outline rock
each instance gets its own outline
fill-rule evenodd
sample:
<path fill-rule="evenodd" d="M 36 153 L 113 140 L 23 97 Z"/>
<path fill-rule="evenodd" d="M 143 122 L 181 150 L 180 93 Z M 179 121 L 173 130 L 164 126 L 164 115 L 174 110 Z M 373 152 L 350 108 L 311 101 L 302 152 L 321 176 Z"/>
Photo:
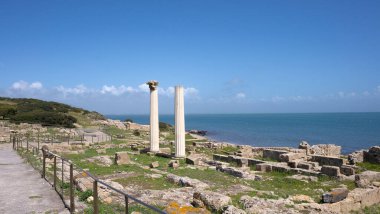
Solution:
<path fill-rule="evenodd" d="M 92 191 L 93 186 L 93 182 L 87 177 L 82 177 L 74 179 L 75 184 L 76 182 L 77 189 L 83 192 L 84 192 L 89 189 L 91 189 Z"/>
<path fill-rule="evenodd" d="M 239 209 L 232 205 L 229 205 L 223 212 L 222 214 L 245 214 L 247 213 L 243 210 Z"/>
<path fill-rule="evenodd" d="M 336 177 L 340 176 L 340 168 L 336 166 L 329 166 L 325 165 L 327 166 L 322 166 L 321 171 L 321 173 L 332 177 Z"/>
<path fill-rule="evenodd" d="M 298 147 L 299 149 L 303 149 L 308 150 L 310 147 L 309 143 L 306 141 L 301 141 Z"/>
<path fill-rule="evenodd" d="M 354 164 L 363 162 L 364 150 L 358 150 L 360 151 L 356 151 L 348 155 L 348 161 L 350 165 L 354 165 Z"/>
<path fill-rule="evenodd" d="M 159 174 L 145 174 L 144 176 L 146 177 L 155 179 L 163 177 L 163 175 Z"/>
<path fill-rule="evenodd" d="M 160 152 L 163 153 L 165 153 L 171 155 L 171 148 L 165 147 L 167 148 L 160 148 Z"/>
<path fill-rule="evenodd" d="M 152 162 L 150 165 L 150 168 L 155 168 L 159 167 L 159 162 L 158 161 L 154 161 L 156 162 Z"/>
<path fill-rule="evenodd" d="M 87 203 L 92 203 L 94 199 L 93 196 L 91 196 L 86 199 Z"/>
<path fill-rule="evenodd" d="M 314 201 L 310 196 L 304 195 L 293 195 L 295 196 L 290 196 L 289 199 L 295 202 L 302 203 L 314 203 Z"/>
<path fill-rule="evenodd" d="M 231 203 L 231 198 L 225 195 L 210 191 L 206 191 L 200 192 L 198 191 L 193 194 L 193 198 L 196 200 L 198 200 L 202 201 L 205 206 L 209 209 L 210 209 L 214 211 L 220 211 L 230 203 Z"/>
<path fill-rule="evenodd" d="M 168 164 L 168 166 L 174 168 L 175 169 L 179 167 L 180 165 L 178 160 L 171 160 Z"/>
<path fill-rule="evenodd" d="M 94 162 L 100 165 L 105 166 L 110 166 L 114 163 L 113 162 L 109 156 L 96 156 L 94 157 L 86 159 L 90 162 Z"/>
<path fill-rule="evenodd" d="M 308 154 L 324 156 L 339 157 L 341 153 L 341 146 L 337 146 L 333 144 L 317 144 L 319 145 L 315 145 L 311 146 Z"/>
<path fill-rule="evenodd" d="M 263 163 L 261 164 L 257 164 L 256 167 L 256 171 L 267 172 L 271 172 L 272 170 L 272 166 L 271 164 Z"/>
<path fill-rule="evenodd" d="M 357 187 L 364 188 L 370 185 L 374 181 L 380 181 L 380 172 L 370 171 L 366 171 L 360 174 L 355 175 L 355 183 Z"/>
<path fill-rule="evenodd" d="M 115 155 L 115 164 L 119 165 L 126 164 L 130 164 L 130 160 L 129 155 L 127 152 L 116 152 Z"/>
<path fill-rule="evenodd" d="M 310 181 L 316 182 L 318 181 L 318 177 L 314 176 L 310 176 L 295 174 L 296 175 L 288 176 L 288 178 L 290 178 L 298 180 L 307 181 L 307 182 Z"/>
<path fill-rule="evenodd" d="M 132 214 L 142 214 L 142 213 L 137 211 L 133 211 L 133 212 L 130 213 Z"/>
<path fill-rule="evenodd" d="M 240 158 L 236 159 L 237 166 L 240 167 L 248 167 L 249 164 L 248 159 L 243 158 Z"/>
<path fill-rule="evenodd" d="M 186 159 L 186 163 L 188 164 L 195 165 L 199 165 L 199 158 L 194 156 L 188 156 Z"/>
<path fill-rule="evenodd" d="M 322 199 L 324 203 L 335 203 L 344 200 L 347 196 L 349 192 L 347 188 L 336 188 L 331 191 L 332 192 L 325 193 L 322 195 Z"/>
<path fill-rule="evenodd" d="M 192 187 L 196 189 L 204 189 L 209 188 L 209 185 L 197 179 L 192 179 L 188 177 L 182 177 L 172 174 L 168 174 L 167 176 L 167 180 L 172 183 L 174 183 L 181 186 Z"/>
<path fill-rule="evenodd" d="M 100 154 L 106 154 L 106 149 L 100 149 L 96 150 L 97 153 Z"/>
<path fill-rule="evenodd" d="M 380 146 L 373 146 L 375 147 L 371 147 L 368 152 L 366 151 L 363 152 L 363 158 L 364 162 L 369 162 L 371 163 L 380 164 Z"/>

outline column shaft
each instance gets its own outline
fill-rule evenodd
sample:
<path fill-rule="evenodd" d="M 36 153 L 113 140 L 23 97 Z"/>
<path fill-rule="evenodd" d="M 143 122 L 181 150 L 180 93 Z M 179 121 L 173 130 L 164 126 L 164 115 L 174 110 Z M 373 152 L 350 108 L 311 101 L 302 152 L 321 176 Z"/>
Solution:
<path fill-rule="evenodd" d="M 175 89 L 175 143 L 176 147 L 175 156 L 178 157 L 184 157 L 186 156 L 185 145 L 185 125 L 184 104 L 184 90 L 182 86 L 176 86 Z"/>
<path fill-rule="evenodd" d="M 150 102 L 151 100 L 150 109 L 150 139 L 150 151 L 153 152 L 158 152 L 159 150 L 159 125 L 158 106 L 158 94 L 156 88 L 155 90 L 151 90 L 150 95 Z"/>

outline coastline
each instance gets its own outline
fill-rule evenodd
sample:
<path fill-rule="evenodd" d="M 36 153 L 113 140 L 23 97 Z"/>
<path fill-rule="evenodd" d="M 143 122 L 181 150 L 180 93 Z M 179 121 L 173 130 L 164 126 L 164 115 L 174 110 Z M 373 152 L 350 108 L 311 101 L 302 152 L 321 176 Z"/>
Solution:
<path fill-rule="evenodd" d="M 371 146 L 380 144 L 380 131 L 380 113 L 377 112 L 373 113 L 312 113 L 272 114 L 192 114 L 186 115 L 186 130 L 193 129 L 208 131 L 207 136 L 210 141 L 215 141 L 228 142 L 239 145 L 246 145 L 262 147 L 270 146 L 283 147 L 297 147 L 299 143 L 304 140 L 314 144 L 333 144 L 342 146 L 342 153 L 347 154 L 362 149 L 366 149 Z M 107 118 L 123 120 L 129 117 L 139 124 L 149 124 L 149 119 L 148 115 L 107 115 Z M 174 115 L 160 115 L 160 121 L 173 124 L 174 119 Z"/>

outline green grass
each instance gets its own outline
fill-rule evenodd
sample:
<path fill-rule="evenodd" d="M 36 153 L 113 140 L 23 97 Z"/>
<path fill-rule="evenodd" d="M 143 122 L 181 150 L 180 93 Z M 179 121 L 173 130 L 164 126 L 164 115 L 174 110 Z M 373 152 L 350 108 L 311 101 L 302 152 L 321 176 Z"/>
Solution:
<path fill-rule="evenodd" d="M 120 205 L 100 203 L 99 206 L 99 213 L 101 214 L 120 213 L 125 213 L 125 207 Z M 134 204 L 129 204 L 129 212 L 127 213 L 138 212 L 146 214 L 154 214 L 158 213 L 154 211 L 140 205 Z M 92 214 L 94 213 L 93 208 L 91 205 L 86 209 L 85 208 L 84 213 L 87 214 Z"/>
<path fill-rule="evenodd" d="M 376 204 L 371 206 L 370 206 L 358 211 L 352 211 L 349 213 L 354 214 L 379 214 L 380 212 L 380 204 Z"/>
<path fill-rule="evenodd" d="M 131 185 L 140 187 L 142 189 L 148 189 L 161 190 L 178 187 L 178 186 L 171 183 L 167 181 L 165 176 L 164 176 L 160 178 L 150 178 L 146 177 L 143 175 L 138 175 L 140 176 L 127 177 L 129 178 L 116 179 L 115 181 L 123 185 L 124 186 L 131 186 Z"/>
<path fill-rule="evenodd" d="M 380 164 L 376 164 L 367 162 L 363 162 L 361 163 L 357 163 L 357 167 L 358 166 L 363 169 L 360 169 L 361 172 L 367 170 L 375 171 L 380 172 Z"/>

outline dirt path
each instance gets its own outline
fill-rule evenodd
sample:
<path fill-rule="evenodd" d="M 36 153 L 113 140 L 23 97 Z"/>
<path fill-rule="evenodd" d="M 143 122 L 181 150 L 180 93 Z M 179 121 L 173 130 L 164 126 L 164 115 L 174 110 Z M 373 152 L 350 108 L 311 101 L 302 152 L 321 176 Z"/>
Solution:
<path fill-rule="evenodd" d="M 67 209 L 65 209 L 63 203 L 58 195 L 44 179 L 41 179 L 41 175 L 29 165 L 23 162 L 19 155 L 11 149 L 11 144 L 0 144 L 0 213 L 5 214 L 44 213 L 69 213 Z"/>

